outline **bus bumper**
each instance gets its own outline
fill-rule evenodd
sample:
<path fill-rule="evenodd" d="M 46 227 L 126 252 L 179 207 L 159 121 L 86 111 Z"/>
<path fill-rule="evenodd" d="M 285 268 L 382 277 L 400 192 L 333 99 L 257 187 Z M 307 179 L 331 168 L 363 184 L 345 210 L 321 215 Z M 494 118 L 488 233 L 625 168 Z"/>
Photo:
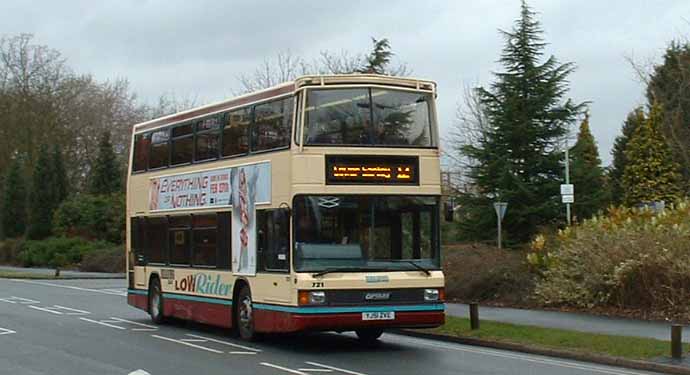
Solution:
<path fill-rule="evenodd" d="M 445 311 L 431 311 L 395 312 L 395 319 L 389 320 L 362 320 L 362 313 L 310 314 L 305 314 L 271 311 L 255 309 L 255 330 L 262 332 L 288 332 L 311 331 L 348 331 L 366 328 L 379 328 L 383 329 L 404 328 L 433 328 L 445 324 Z"/>

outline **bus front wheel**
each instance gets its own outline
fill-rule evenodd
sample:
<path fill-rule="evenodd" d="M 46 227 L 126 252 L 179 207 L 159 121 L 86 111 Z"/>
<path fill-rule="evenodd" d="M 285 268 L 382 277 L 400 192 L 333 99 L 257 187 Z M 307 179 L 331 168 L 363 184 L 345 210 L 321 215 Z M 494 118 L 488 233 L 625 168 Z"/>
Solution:
<path fill-rule="evenodd" d="M 163 306 L 163 299 L 160 282 L 158 278 L 152 278 L 149 289 L 149 312 L 152 321 L 156 324 L 160 324 L 164 323 Z"/>
<path fill-rule="evenodd" d="M 364 342 L 365 343 L 375 343 L 379 339 L 383 332 L 383 330 L 379 329 L 360 329 L 362 330 L 357 330 L 355 331 L 360 341 Z"/>
<path fill-rule="evenodd" d="M 248 286 L 243 286 L 238 295 L 238 302 L 236 306 L 237 326 L 239 335 L 243 340 L 253 341 L 257 339 L 257 334 L 254 328 L 254 313 L 251 292 Z"/>

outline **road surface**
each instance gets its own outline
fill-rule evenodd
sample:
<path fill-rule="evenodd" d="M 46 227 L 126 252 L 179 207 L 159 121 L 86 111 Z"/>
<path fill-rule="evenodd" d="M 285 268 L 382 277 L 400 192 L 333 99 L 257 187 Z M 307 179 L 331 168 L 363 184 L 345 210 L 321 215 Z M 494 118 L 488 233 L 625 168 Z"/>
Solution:
<path fill-rule="evenodd" d="M 368 347 L 362 346 L 353 335 L 329 333 L 271 337 L 259 343 L 247 343 L 234 338 L 227 331 L 197 324 L 178 322 L 162 326 L 151 325 L 148 315 L 127 305 L 124 280 L 67 280 L 53 281 L 0 279 L 0 373 L 17 375 L 60 374 L 197 374 L 338 375 L 409 374 L 591 374 L 634 375 L 650 373 L 546 357 L 446 343 L 389 334 L 383 336 L 379 345 Z"/>

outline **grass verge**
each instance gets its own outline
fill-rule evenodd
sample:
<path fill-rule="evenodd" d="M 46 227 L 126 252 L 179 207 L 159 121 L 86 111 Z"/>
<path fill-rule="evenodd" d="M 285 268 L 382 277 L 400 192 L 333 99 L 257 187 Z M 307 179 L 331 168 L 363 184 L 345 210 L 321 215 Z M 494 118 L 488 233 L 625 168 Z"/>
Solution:
<path fill-rule="evenodd" d="M 473 338 L 523 345 L 533 347 L 570 351 L 589 354 L 605 355 L 638 360 L 646 360 L 670 355 L 670 342 L 655 339 L 588 333 L 568 330 L 519 325 L 489 321 L 481 321 L 479 330 L 474 331 L 470 330 L 469 319 L 446 316 L 446 324 L 436 329 L 422 330 L 424 332 L 449 336 Z M 690 351 L 690 344 L 684 344 L 684 352 Z"/>
<path fill-rule="evenodd" d="M 8 271 L 2 270 L 4 271 L 0 271 L 0 278 L 9 278 L 30 279 L 55 279 L 54 275 L 27 272 L 15 271 Z"/>

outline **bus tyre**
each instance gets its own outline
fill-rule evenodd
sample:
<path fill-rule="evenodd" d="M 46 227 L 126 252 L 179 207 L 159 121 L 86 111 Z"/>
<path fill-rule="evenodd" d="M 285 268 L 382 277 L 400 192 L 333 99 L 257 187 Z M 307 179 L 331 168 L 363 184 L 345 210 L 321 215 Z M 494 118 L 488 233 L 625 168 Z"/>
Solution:
<path fill-rule="evenodd" d="M 254 321 L 253 306 L 250 288 L 247 286 L 243 286 L 238 295 L 237 304 L 236 304 L 237 328 L 240 338 L 249 341 L 253 341 L 257 339 L 257 334 L 254 328 Z"/>
<path fill-rule="evenodd" d="M 383 332 L 383 330 L 379 329 L 361 329 L 355 331 L 360 341 L 364 342 L 365 343 L 376 343 L 378 339 L 379 339 Z"/>
<path fill-rule="evenodd" d="M 152 278 L 149 288 L 149 312 L 152 321 L 156 324 L 161 324 L 165 321 L 163 313 L 163 299 L 160 282 L 158 278 Z"/>

